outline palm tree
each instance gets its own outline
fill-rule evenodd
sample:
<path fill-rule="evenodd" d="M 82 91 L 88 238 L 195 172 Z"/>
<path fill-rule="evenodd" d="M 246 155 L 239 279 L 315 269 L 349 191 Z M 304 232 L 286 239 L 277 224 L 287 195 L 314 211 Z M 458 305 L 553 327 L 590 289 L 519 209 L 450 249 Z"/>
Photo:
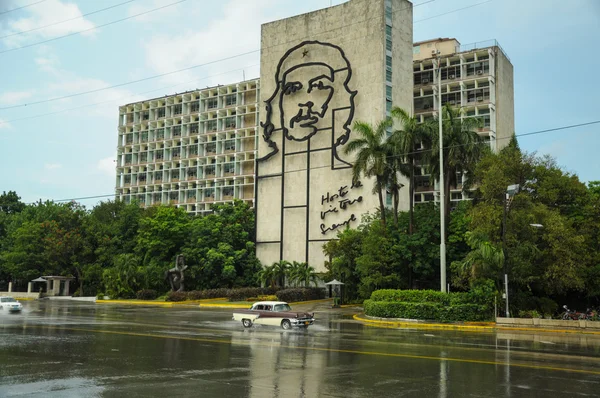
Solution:
<path fill-rule="evenodd" d="M 269 285 L 271 288 L 275 288 L 277 280 L 277 279 L 274 272 L 274 267 L 272 266 L 264 266 L 258 273 L 258 277 L 261 282 L 265 286 Z"/>
<path fill-rule="evenodd" d="M 433 128 L 431 121 L 426 121 L 422 123 L 416 118 L 403 109 L 395 106 L 391 111 L 392 117 L 398 121 L 401 125 L 401 129 L 394 131 L 390 137 L 389 141 L 396 154 L 396 161 L 400 163 L 397 170 L 409 180 L 409 234 L 413 234 L 414 213 L 415 170 L 418 158 L 417 147 L 422 143 L 428 148 L 431 144 L 431 139 Z"/>
<path fill-rule="evenodd" d="M 440 187 L 444 189 L 445 199 L 445 209 L 446 229 L 443 233 L 447 235 L 448 219 L 450 208 L 450 186 L 458 186 L 457 173 L 465 172 L 469 174 L 473 171 L 476 164 L 485 152 L 484 140 L 476 131 L 481 125 L 481 120 L 474 118 L 461 118 L 462 109 L 456 109 L 444 105 L 442 112 L 442 118 L 444 157 L 444 181 L 440 182 Z M 432 176 L 439 180 L 440 171 L 439 166 L 439 138 L 438 129 L 433 130 L 432 148 L 427 162 Z"/>
<path fill-rule="evenodd" d="M 290 268 L 290 279 L 294 282 L 295 286 L 303 284 L 305 287 L 309 287 L 310 284 L 313 283 L 317 286 L 317 281 L 318 279 L 314 267 L 310 266 L 304 262 L 300 263 L 294 261 Z"/>
<path fill-rule="evenodd" d="M 466 233 L 466 240 L 468 244 L 473 250 L 466 255 L 465 259 L 460 264 L 461 268 L 466 271 L 470 271 L 472 280 L 479 276 L 488 275 L 495 275 L 502 270 L 504 263 L 504 254 L 502 249 L 495 246 L 483 235 L 474 233 L 470 231 Z"/>
<path fill-rule="evenodd" d="M 370 124 L 365 122 L 356 121 L 353 126 L 353 130 L 359 134 L 360 138 L 350 141 L 345 149 L 346 155 L 357 151 L 357 155 L 352 169 L 353 175 L 353 180 L 358 180 L 362 175 L 368 178 L 375 177 L 375 182 L 372 192 L 378 194 L 382 221 L 383 226 L 386 227 L 386 217 L 383 196 L 383 191 L 386 187 L 385 179 L 386 165 L 388 154 L 388 149 L 385 144 L 386 140 L 387 130 L 393 124 L 390 118 L 379 122 L 375 128 Z"/>
<path fill-rule="evenodd" d="M 273 263 L 271 267 L 273 268 L 273 275 L 277 283 L 281 287 L 285 287 L 285 279 L 288 274 L 288 270 L 290 263 L 284 260 L 282 260 Z"/>

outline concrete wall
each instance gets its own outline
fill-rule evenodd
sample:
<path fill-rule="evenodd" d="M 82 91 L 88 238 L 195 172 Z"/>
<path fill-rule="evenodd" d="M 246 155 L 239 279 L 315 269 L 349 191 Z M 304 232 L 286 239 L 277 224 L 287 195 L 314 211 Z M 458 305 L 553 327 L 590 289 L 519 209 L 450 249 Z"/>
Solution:
<path fill-rule="evenodd" d="M 513 65 L 498 47 L 494 47 L 496 63 L 495 65 L 496 91 L 496 128 L 497 150 L 501 149 L 509 144 L 510 138 L 515 133 L 514 110 L 514 88 Z"/>
<path fill-rule="evenodd" d="M 427 41 L 425 42 L 415 43 L 413 51 L 413 58 L 415 61 L 419 61 L 433 57 L 432 51 L 438 49 L 443 57 L 445 55 L 450 55 L 456 53 L 456 48 L 460 43 L 455 39 L 437 39 L 435 40 Z"/>
<path fill-rule="evenodd" d="M 39 293 L 35 293 L 15 292 L 0 292 L 0 296 L 6 297 L 6 296 L 15 298 L 17 300 L 21 298 L 28 299 L 36 299 L 39 297 Z"/>
<path fill-rule="evenodd" d="M 354 228 L 359 224 L 361 215 L 378 208 L 378 197 L 371 194 L 372 182 L 362 178 L 360 186 L 352 186 L 351 156 L 344 153 L 345 144 L 357 136 L 351 130 L 352 123 L 357 120 L 374 123 L 384 119 L 385 112 L 385 0 L 352 0 L 341 5 L 263 25 L 261 41 L 261 138 L 258 145 L 257 210 L 257 255 L 263 264 L 270 264 L 281 259 L 307 262 L 319 271 L 324 271 L 323 243 L 333 238 L 347 225 Z M 407 0 L 393 0 L 394 95 L 400 106 L 410 106 L 412 94 L 412 7 Z M 302 111 L 301 116 L 309 115 L 312 119 L 291 120 Z"/>
<path fill-rule="evenodd" d="M 496 319 L 496 324 L 499 326 L 524 327 L 535 327 L 558 328 L 578 328 L 596 330 L 600 330 L 600 322 L 596 321 L 576 320 L 560 320 L 548 319 L 526 318 L 504 318 L 500 317 Z"/>

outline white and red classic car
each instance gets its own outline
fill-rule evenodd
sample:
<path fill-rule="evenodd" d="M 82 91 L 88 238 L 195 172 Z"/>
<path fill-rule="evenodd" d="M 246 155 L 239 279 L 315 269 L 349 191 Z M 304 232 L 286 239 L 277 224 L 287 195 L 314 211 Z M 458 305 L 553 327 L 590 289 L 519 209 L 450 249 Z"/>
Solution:
<path fill-rule="evenodd" d="M 233 320 L 237 321 L 241 321 L 245 328 L 250 328 L 253 324 L 262 325 L 278 326 L 286 330 L 290 329 L 294 327 L 301 328 L 306 328 L 314 323 L 314 314 L 302 312 L 294 312 L 286 302 L 272 301 L 255 302 L 250 309 L 240 309 L 233 312 Z"/>

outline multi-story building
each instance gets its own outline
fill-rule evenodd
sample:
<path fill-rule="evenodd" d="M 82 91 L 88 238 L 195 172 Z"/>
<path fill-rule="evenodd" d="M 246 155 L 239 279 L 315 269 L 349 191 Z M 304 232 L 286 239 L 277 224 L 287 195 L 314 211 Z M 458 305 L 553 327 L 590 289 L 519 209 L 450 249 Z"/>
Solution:
<path fill-rule="evenodd" d="M 134 200 L 144 206 L 159 204 L 173 204 L 184 207 L 189 213 L 200 214 L 209 212 L 212 204 L 240 199 L 254 205 L 255 161 L 256 157 L 260 78 L 233 84 L 191 91 L 125 105 L 119 108 L 119 135 L 116 190 L 117 197 L 128 202 Z M 413 44 L 413 111 L 421 121 L 436 118 L 438 109 L 438 88 L 437 59 L 441 60 L 442 104 L 463 108 L 463 118 L 476 117 L 481 119 L 482 127 L 478 130 L 496 152 L 507 144 L 514 131 L 513 66 L 498 43 L 494 41 L 462 45 L 456 39 L 442 38 Z M 415 203 L 438 200 L 436 183 L 422 169 L 417 171 Z M 391 79 L 393 68 L 390 55 L 386 53 L 386 109 L 391 109 Z M 451 201 L 467 200 L 469 193 L 462 192 L 461 184 L 451 188 Z"/>
<path fill-rule="evenodd" d="M 508 144 L 514 133 L 514 110 L 513 67 L 508 57 L 496 41 L 492 41 L 462 45 L 454 38 L 441 38 L 432 40 L 414 43 L 413 48 L 414 95 L 413 112 L 422 121 L 437 118 L 439 95 L 443 104 L 463 109 L 462 118 L 480 118 L 482 125 L 478 133 L 490 143 L 492 150 L 497 151 Z M 422 168 L 416 177 L 415 203 L 433 201 L 438 199 L 435 194 L 437 188 Z M 451 200 L 456 201 L 467 199 L 470 193 L 461 191 L 462 185 L 451 187 Z M 438 58 L 441 65 L 440 75 L 441 79 L 441 93 L 438 92 Z M 459 175 L 456 180 L 464 181 L 465 175 Z"/>
<path fill-rule="evenodd" d="M 250 80 L 238 83 L 190 91 L 129 104 L 119 107 L 116 192 L 118 198 L 128 203 L 135 200 L 142 206 L 150 206 L 158 204 L 174 204 L 194 214 L 209 213 L 212 204 L 239 199 L 254 205 L 255 164 L 258 116 L 259 80 Z"/>

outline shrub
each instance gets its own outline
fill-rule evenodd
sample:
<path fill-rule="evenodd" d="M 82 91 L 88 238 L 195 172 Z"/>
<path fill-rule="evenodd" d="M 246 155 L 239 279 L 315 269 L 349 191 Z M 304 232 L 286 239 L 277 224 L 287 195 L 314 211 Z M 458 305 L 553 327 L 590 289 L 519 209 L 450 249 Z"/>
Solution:
<path fill-rule="evenodd" d="M 371 300 L 376 301 L 394 302 L 397 301 L 401 302 L 422 303 L 426 302 L 431 303 L 438 303 L 446 306 L 453 305 L 473 304 L 484 305 L 490 305 L 493 300 L 493 295 L 483 289 L 466 293 L 460 292 L 444 293 L 440 291 L 430 290 L 407 290 L 383 289 L 375 291 L 371 294 Z"/>
<path fill-rule="evenodd" d="M 185 292 L 181 292 L 171 291 L 167 293 L 166 297 L 166 301 L 178 302 L 187 300 L 187 293 Z"/>
<path fill-rule="evenodd" d="M 229 293 L 229 298 L 228 296 L 229 301 L 243 301 L 249 298 L 257 297 L 263 293 L 263 289 L 259 288 L 254 288 L 248 287 L 250 288 L 245 288 L 231 289 Z"/>
<path fill-rule="evenodd" d="M 198 291 L 193 291 L 187 292 L 188 300 L 214 299 L 215 298 L 227 298 L 230 294 L 230 290 L 225 288 L 221 288 L 217 289 L 210 289 Z"/>
<path fill-rule="evenodd" d="M 519 318 L 541 318 L 541 316 L 538 311 L 534 310 L 522 310 L 520 311 L 519 312 Z"/>
<path fill-rule="evenodd" d="M 322 299 L 325 297 L 325 290 L 321 288 L 293 288 L 281 290 L 276 292 L 277 299 L 281 301 L 290 302 L 296 302 L 313 300 Z"/>
<path fill-rule="evenodd" d="M 397 318 L 427 320 L 435 320 L 444 322 L 465 321 L 484 321 L 492 319 L 493 315 L 489 307 L 475 304 L 464 304 L 449 306 L 445 306 L 439 303 L 434 303 L 428 302 L 422 303 L 402 302 L 394 301 L 390 302 L 369 300 L 365 300 L 364 305 L 365 314 L 376 317 L 387 318 Z"/>
<path fill-rule="evenodd" d="M 143 290 L 139 290 L 136 294 L 137 299 L 140 300 L 153 300 L 157 298 L 157 294 L 156 290 L 150 289 L 141 289 Z"/>
<path fill-rule="evenodd" d="M 103 294 L 105 293 L 100 292 L 99 294 L 98 292 L 96 299 L 99 300 L 103 300 L 105 295 Z"/>

